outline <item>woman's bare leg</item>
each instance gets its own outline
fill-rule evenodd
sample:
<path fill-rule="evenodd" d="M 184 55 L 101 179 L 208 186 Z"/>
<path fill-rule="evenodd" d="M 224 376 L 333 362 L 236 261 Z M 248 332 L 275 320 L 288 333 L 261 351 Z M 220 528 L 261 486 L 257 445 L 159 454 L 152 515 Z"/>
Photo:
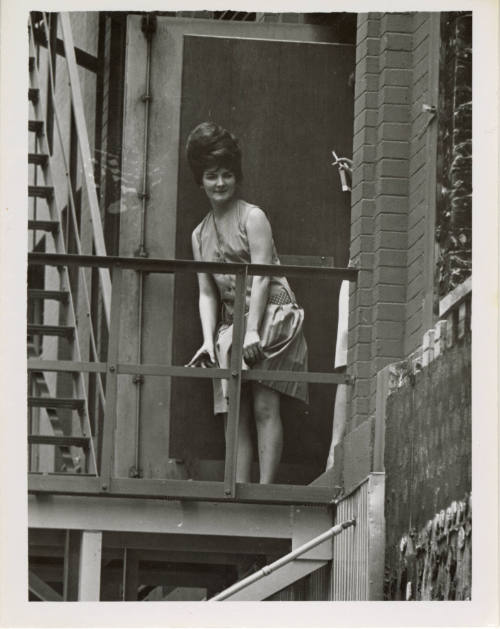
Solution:
<path fill-rule="evenodd" d="M 328 470 L 334 466 L 334 454 L 335 446 L 341 442 L 344 436 L 346 424 L 347 408 L 347 385 L 339 384 L 337 388 L 334 407 L 332 438 L 329 455 L 328 456 L 326 469 Z"/>
<path fill-rule="evenodd" d="M 280 413 L 280 393 L 255 382 L 253 386 L 253 408 L 257 431 L 258 447 L 260 470 L 260 484 L 273 483 L 280 462 L 283 445 L 283 431 Z"/>
<path fill-rule="evenodd" d="M 236 476 L 236 482 L 248 483 L 251 482 L 251 469 L 253 456 L 252 435 L 251 437 L 250 424 L 252 412 L 249 391 L 242 390 L 240 404 L 240 415 L 238 433 L 237 455 Z M 225 426 L 226 446 L 227 448 L 227 412 L 224 416 Z"/>

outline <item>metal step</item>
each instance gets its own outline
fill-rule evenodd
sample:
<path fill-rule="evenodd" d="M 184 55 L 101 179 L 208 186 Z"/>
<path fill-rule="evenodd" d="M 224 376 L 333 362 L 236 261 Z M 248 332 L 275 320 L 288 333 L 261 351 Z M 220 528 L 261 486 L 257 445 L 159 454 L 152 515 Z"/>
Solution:
<path fill-rule="evenodd" d="M 64 398 L 40 397 L 28 397 L 28 407 L 51 408 L 57 408 L 72 409 L 81 412 L 84 407 L 84 399 Z"/>
<path fill-rule="evenodd" d="M 59 221 L 31 220 L 28 220 L 28 229 L 33 230 L 46 231 L 50 232 L 54 234 L 59 230 Z"/>
<path fill-rule="evenodd" d="M 56 326 L 48 325 L 32 324 L 28 324 L 27 329 L 29 335 L 33 335 L 54 336 L 64 337 L 71 340 L 74 335 L 74 328 L 70 326 Z"/>
<path fill-rule="evenodd" d="M 39 289 L 28 289 L 28 299 L 33 301 L 34 300 L 53 300 L 58 301 L 62 303 L 67 303 L 69 295 L 68 291 L 47 290 Z"/>
<path fill-rule="evenodd" d="M 34 132 L 38 134 L 42 134 L 43 132 L 43 121 L 33 120 L 29 120 L 28 123 L 28 129 L 30 132 Z"/>
<path fill-rule="evenodd" d="M 49 201 L 53 197 L 54 189 L 52 186 L 28 185 L 28 196 L 32 197 L 43 198 Z"/>
<path fill-rule="evenodd" d="M 38 103 L 39 95 L 39 89 L 37 88 L 29 88 L 28 91 L 28 98 L 33 104 L 37 104 Z"/>
<path fill-rule="evenodd" d="M 74 446 L 86 449 L 89 447 L 89 438 L 85 437 L 66 436 L 48 435 L 38 435 L 30 434 L 28 437 L 28 444 L 38 444 L 62 446 L 67 447 Z"/>
<path fill-rule="evenodd" d="M 81 470 L 81 461 L 79 456 L 74 455 L 70 447 L 62 445 L 59 448 L 62 460 L 62 465 L 66 472 L 73 473 L 79 473 Z M 37 388 L 37 396 L 52 397 L 43 372 L 31 372 L 32 385 Z M 45 412 L 50 422 L 54 435 L 59 436 L 65 436 L 58 413 L 55 408 L 46 408 Z"/>
<path fill-rule="evenodd" d="M 45 167 L 47 163 L 48 159 L 48 155 L 41 153 L 29 153 L 28 156 L 28 163 L 31 164 L 39 165 L 43 167 Z"/>

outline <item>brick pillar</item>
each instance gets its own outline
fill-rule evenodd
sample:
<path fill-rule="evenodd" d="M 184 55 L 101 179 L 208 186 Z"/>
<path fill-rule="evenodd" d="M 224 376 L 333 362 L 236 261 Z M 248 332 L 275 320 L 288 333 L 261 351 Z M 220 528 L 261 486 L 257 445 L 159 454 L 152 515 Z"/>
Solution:
<path fill-rule="evenodd" d="M 376 373 L 387 364 L 404 358 L 407 272 L 410 113 L 411 105 L 413 18 L 411 13 L 369 13 L 358 16 L 353 155 L 354 164 L 352 202 L 351 258 L 362 269 L 357 286 L 351 288 L 348 365 L 356 379 L 351 395 L 350 424 L 347 430 L 354 430 L 375 412 Z"/>
<path fill-rule="evenodd" d="M 372 351 L 371 335 L 372 313 L 373 258 L 374 232 L 376 143 L 378 118 L 379 50 L 380 15 L 375 13 L 367 13 L 358 15 L 356 54 L 356 67 L 353 152 L 353 186 L 351 198 L 351 239 L 350 252 L 352 261 L 364 270 L 360 272 L 357 284 L 351 284 L 348 351 L 348 362 L 350 370 L 356 379 L 351 391 L 350 404 L 351 423 L 347 430 L 351 430 L 360 424 L 368 416 Z"/>
<path fill-rule="evenodd" d="M 376 168 L 376 197 L 374 215 L 374 257 L 373 280 L 372 351 L 369 412 L 375 412 L 376 382 L 376 373 L 387 364 L 404 358 L 404 345 L 406 310 L 408 227 L 409 148 L 412 71 L 412 42 L 413 20 L 412 14 L 387 13 L 382 15 L 380 22 L 380 83 L 379 87 Z"/>

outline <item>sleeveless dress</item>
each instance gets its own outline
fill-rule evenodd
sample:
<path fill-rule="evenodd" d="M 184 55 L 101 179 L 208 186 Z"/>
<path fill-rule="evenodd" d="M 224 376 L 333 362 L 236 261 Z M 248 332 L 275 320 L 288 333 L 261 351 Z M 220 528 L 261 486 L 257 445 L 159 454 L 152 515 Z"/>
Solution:
<path fill-rule="evenodd" d="M 304 311 L 298 305 L 286 278 L 282 277 L 270 277 L 268 302 L 264 312 L 259 330 L 264 358 L 251 366 L 257 369 L 274 370 L 307 371 L 307 346 L 303 332 Z M 199 248 L 200 259 L 205 261 L 251 263 L 250 252 L 246 230 L 246 222 L 250 212 L 254 206 L 239 199 L 235 210 L 224 229 L 218 228 L 212 210 L 194 230 L 195 242 Z M 221 303 L 221 313 L 215 336 L 215 350 L 218 366 L 229 369 L 233 327 L 232 323 L 235 297 L 235 276 L 229 275 L 212 274 L 218 290 Z M 306 382 L 287 382 L 261 381 L 261 384 L 281 393 L 308 403 L 308 389 Z M 213 380 L 214 396 L 214 414 L 225 413 L 228 409 L 228 380 Z M 249 276 L 247 281 L 246 300 L 246 313 L 248 313 L 253 276 Z M 280 264 L 273 241 L 272 264 Z M 243 359 L 242 369 L 250 369 Z"/>

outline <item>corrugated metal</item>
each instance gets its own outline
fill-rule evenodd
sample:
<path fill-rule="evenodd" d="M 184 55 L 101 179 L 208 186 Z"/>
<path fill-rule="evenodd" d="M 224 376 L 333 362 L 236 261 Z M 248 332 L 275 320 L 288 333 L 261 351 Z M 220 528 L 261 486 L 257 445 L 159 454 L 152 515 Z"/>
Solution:
<path fill-rule="evenodd" d="M 336 524 L 356 517 L 356 526 L 345 529 L 332 539 L 333 551 L 333 561 L 274 595 L 266 600 L 289 601 L 305 600 L 310 601 L 352 601 L 381 600 L 383 595 L 382 587 L 383 583 L 385 530 L 384 523 L 384 498 L 385 478 L 383 473 L 372 473 L 364 482 L 338 503 L 336 514 Z"/>
<path fill-rule="evenodd" d="M 329 562 L 328 564 L 271 596 L 265 600 L 278 601 L 326 601 L 330 600 L 331 580 L 331 566 Z"/>
<path fill-rule="evenodd" d="M 336 522 L 341 522 L 356 517 L 356 526 L 347 529 L 333 539 L 333 556 L 330 600 L 340 601 L 357 600 L 368 600 L 369 568 L 368 564 L 369 554 L 369 521 L 368 516 L 369 478 L 357 488 L 357 489 L 338 504 L 337 509 Z"/>
<path fill-rule="evenodd" d="M 328 563 L 305 578 L 306 583 L 305 592 L 305 600 L 310 601 L 326 601 L 330 600 L 331 578 L 331 566 L 330 563 Z"/>

